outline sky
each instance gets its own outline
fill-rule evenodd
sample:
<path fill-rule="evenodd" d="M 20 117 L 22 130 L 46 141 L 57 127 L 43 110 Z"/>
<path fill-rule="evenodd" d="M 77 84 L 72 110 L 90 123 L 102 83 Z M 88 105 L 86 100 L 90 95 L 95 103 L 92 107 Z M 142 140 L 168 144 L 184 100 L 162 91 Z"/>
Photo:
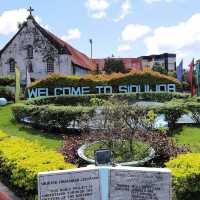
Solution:
<path fill-rule="evenodd" d="M 17 24 L 26 20 L 28 14 L 27 9 L 31 5 L 34 9 L 33 15 L 40 24 L 73 46 L 89 56 L 90 54 L 90 46 L 89 39 L 92 38 L 93 42 L 93 56 L 97 58 L 105 58 L 113 55 L 116 57 L 138 57 L 144 55 L 163 53 L 176 53 L 178 62 L 182 59 L 184 59 L 185 68 L 193 58 L 200 59 L 200 0 L 55 0 L 0 0 L 0 50 L 17 31 Z"/>

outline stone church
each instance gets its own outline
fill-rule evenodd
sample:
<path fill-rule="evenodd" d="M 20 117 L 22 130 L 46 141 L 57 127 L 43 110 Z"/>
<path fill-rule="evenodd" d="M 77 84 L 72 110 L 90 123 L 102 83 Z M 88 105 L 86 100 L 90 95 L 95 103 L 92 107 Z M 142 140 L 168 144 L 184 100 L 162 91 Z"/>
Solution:
<path fill-rule="evenodd" d="M 36 22 L 30 10 L 30 14 L 25 22 L 21 26 L 18 31 L 10 41 L 6 44 L 4 48 L 0 50 L 0 76 L 15 75 L 15 66 L 18 66 L 21 72 L 21 81 L 25 83 L 28 69 L 32 80 L 36 80 L 41 78 L 45 76 L 49 73 L 55 72 L 59 72 L 68 75 L 83 75 L 88 73 L 91 71 L 96 70 L 96 63 L 84 54 L 74 48 L 67 43 L 63 41 L 53 34 L 45 29 Z"/>

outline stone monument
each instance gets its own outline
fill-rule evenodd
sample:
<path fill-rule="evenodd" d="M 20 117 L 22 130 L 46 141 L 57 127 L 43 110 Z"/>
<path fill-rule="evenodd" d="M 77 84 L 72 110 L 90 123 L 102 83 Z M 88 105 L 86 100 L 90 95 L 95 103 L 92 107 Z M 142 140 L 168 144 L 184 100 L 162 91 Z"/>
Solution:
<path fill-rule="evenodd" d="M 167 169 L 163 169 L 141 168 L 126 168 L 122 167 L 124 168 L 112 168 L 110 171 L 109 196 L 109 200 L 165 200 L 170 200 L 171 198 L 171 180 L 170 171 Z"/>
<path fill-rule="evenodd" d="M 38 178 L 38 199 L 41 200 L 109 200 L 171 200 L 171 173 L 169 169 L 146 168 L 120 167 L 122 166 L 114 167 L 107 166 L 99 167 L 91 166 L 93 167 L 89 167 L 72 170 L 59 171 L 43 173 L 39 173 Z"/>
<path fill-rule="evenodd" d="M 101 200 L 100 182 L 99 171 L 99 170 L 94 168 L 92 169 L 86 168 L 82 168 L 82 169 L 66 171 L 59 171 L 44 173 L 40 173 L 38 176 L 38 199 L 41 200 L 62 200 L 66 199 L 73 200 Z"/>

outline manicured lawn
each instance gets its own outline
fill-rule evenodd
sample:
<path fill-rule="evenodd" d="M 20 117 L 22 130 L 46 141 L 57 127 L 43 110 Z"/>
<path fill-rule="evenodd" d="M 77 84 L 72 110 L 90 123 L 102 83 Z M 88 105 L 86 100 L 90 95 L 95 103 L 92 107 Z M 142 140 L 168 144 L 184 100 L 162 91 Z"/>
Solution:
<path fill-rule="evenodd" d="M 196 127 L 194 127 L 184 126 L 182 130 L 177 134 L 174 137 L 178 143 L 179 144 L 183 144 L 190 145 L 192 151 L 195 152 L 199 152 L 200 154 L 200 128 Z"/>
<path fill-rule="evenodd" d="M 31 141 L 36 141 L 46 147 L 50 149 L 57 149 L 61 147 L 62 145 L 62 137 L 60 136 L 56 136 L 49 134 L 43 133 L 38 130 L 35 130 L 31 128 L 25 126 L 21 124 L 18 124 L 12 120 L 11 104 L 7 106 L 3 107 L 0 107 L 0 130 L 2 130 L 6 132 L 7 134 L 11 135 L 16 136 L 27 139 Z"/>

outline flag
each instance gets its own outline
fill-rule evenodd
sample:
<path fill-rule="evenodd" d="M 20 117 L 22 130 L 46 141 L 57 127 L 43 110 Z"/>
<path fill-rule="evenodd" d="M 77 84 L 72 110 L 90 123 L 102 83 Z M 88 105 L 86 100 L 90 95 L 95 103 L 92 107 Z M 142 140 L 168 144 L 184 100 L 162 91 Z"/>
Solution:
<path fill-rule="evenodd" d="M 197 91 L 197 96 L 200 97 L 200 62 L 199 60 L 196 64 L 196 77 Z"/>
<path fill-rule="evenodd" d="M 196 65 L 196 80 L 197 82 L 196 81 L 197 85 L 197 96 L 200 97 L 200 62 L 197 62 Z"/>
<path fill-rule="evenodd" d="M 189 82 L 191 87 L 191 96 L 195 96 L 196 92 L 196 87 L 195 86 L 193 74 L 194 68 L 194 59 L 193 59 L 189 66 L 188 79 Z"/>
<path fill-rule="evenodd" d="M 28 87 L 31 83 L 31 78 L 28 67 L 26 69 L 26 87 Z"/>
<path fill-rule="evenodd" d="M 20 71 L 18 67 L 16 65 L 15 70 L 15 82 L 16 80 L 15 89 L 15 103 L 17 103 L 19 101 L 20 97 Z"/>
<path fill-rule="evenodd" d="M 183 80 L 183 60 L 181 60 L 181 61 L 177 68 L 177 79 L 182 82 Z"/>

